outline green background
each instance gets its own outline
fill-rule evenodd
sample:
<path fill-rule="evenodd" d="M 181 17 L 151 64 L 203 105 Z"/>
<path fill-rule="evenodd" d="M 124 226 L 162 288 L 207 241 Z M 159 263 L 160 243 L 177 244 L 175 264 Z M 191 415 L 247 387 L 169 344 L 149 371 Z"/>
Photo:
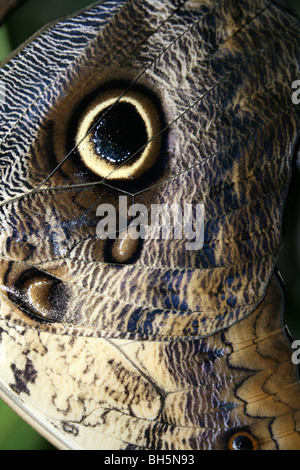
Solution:
<path fill-rule="evenodd" d="M 286 285 L 286 313 L 288 325 L 295 339 L 300 339 L 300 209 L 300 187 L 299 183 L 291 190 L 288 206 L 288 216 L 285 223 L 285 241 L 280 262 L 280 269 Z M 58 17 L 75 11 L 90 4 L 91 0 L 54 0 L 50 2 L 45 0 L 30 0 L 11 15 L 6 25 L 0 27 L 0 60 L 5 57 L 15 48 L 33 34 L 46 23 Z M 53 449 L 48 443 L 35 432 L 0 400 L 0 450 L 49 450 Z M 289 0 L 288 3 L 300 12 L 300 0 Z"/>

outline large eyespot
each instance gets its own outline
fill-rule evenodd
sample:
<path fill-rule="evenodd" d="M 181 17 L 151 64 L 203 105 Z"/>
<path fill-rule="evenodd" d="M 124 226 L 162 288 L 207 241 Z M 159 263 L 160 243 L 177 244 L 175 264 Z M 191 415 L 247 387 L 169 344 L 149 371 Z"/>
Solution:
<path fill-rule="evenodd" d="M 229 441 L 228 446 L 229 450 L 247 450 L 245 451 L 258 450 L 259 448 L 259 444 L 256 438 L 249 433 L 250 432 L 241 431 L 232 435 Z"/>
<path fill-rule="evenodd" d="M 159 154 L 161 139 L 160 135 L 161 127 L 159 114 L 155 106 L 149 98 L 140 92 L 132 91 L 125 92 L 121 89 L 115 89 L 101 94 L 88 109 L 79 123 L 75 141 L 82 162 L 95 174 L 102 178 L 113 180 L 126 180 L 140 177 L 153 166 Z"/>
<path fill-rule="evenodd" d="M 33 269 L 24 273 L 9 290 L 9 296 L 22 310 L 25 315 L 33 316 L 36 320 L 46 322 L 61 322 L 63 318 L 65 308 L 66 296 L 67 294 L 64 287 L 60 281 L 49 275 Z"/>

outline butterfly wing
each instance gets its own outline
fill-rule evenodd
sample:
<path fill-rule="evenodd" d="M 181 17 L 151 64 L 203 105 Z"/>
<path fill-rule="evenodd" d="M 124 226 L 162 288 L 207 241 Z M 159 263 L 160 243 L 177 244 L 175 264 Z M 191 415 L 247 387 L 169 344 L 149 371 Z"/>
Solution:
<path fill-rule="evenodd" d="M 296 369 L 291 360 L 290 344 L 283 332 L 283 295 L 277 280 L 273 277 L 264 301 L 252 315 L 222 332 L 205 339 L 162 341 L 147 341 L 123 340 L 54 334 L 1 322 L 1 388 L 10 404 L 51 441 L 60 448 L 125 450 L 142 449 L 170 449 L 177 450 L 214 449 L 224 450 L 229 449 L 294 450 L 300 448 L 299 423 L 300 391 Z M 2 356 L 7 350 L 7 358 Z"/>
<path fill-rule="evenodd" d="M 37 423 L 55 443 L 65 448 L 148 449 L 182 448 L 186 449 L 242 447 L 279 448 L 299 446 L 297 429 L 298 387 L 294 368 L 289 364 L 286 382 L 290 396 L 278 388 L 282 370 L 273 349 L 277 341 L 286 366 L 288 362 L 287 342 L 277 317 L 282 313 L 277 304 L 278 288 L 272 279 L 281 243 L 281 221 L 291 175 L 292 160 L 299 134 L 299 114 L 291 99 L 291 86 L 299 65 L 299 20 L 273 2 L 257 1 L 142 1 L 106 1 L 48 27 L 1 68 L 1 78 L 7 89 L 0 132 L 2 181 L 1 194 L 1 386 L 4 396 Z M 186 250 L 186 239 L 156 240 L 149 238 L 137 243 L 98 239 L 97 207 L 109 204 L 119 212 L 121 199 L 150 211 L 152 206 L 174 203 L 179 207 L 205 205 L 204 245 L 202 249 Z M 272 325 L 269 341 L 260 327 L 256 332 L 256 314 L 265 328 Z M 258 352 L 250 365 L 247 361 L 246 346 Z M 260 399 L 265 406 L 263 412 L 256 407 Z M 269 352 L 269 361 L 260 350 L 261 346 Z M 286 422 L 284 433 L 279 429 Z"/>

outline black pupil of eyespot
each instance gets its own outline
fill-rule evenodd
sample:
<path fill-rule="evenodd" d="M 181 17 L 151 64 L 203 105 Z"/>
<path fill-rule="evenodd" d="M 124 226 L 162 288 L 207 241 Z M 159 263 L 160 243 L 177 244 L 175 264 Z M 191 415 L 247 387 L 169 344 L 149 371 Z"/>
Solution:
<path fill-rule="evenodd" d="M 233 446 L 234 450 L 253 450 L 253 445 L 252 441 L 249 437 L 244 435 L 240 435 L 235 438 L 233 442 Z"/>
<path fill-rule="evenodd" d="M 114 163 L 120 164 L 132 157 L 138 156 L 145 146 L 148 140 L 146 127 L 143 119 L 137 110 L 135 106 L 129 103 L 121 102 L 111 108 L 104 109 L 97 118 L 98 123 L 93 136 L 93 141 L 96 153 L 102 158 Z"/>

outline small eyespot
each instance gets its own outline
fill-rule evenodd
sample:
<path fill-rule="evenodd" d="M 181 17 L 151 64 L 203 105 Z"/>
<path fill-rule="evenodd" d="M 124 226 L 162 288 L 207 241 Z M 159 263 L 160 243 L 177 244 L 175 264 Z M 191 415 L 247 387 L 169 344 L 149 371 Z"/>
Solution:
<path fill-rule="evenodd" d="M 116 239 L 111 249 L 111 255 L 113 260 L 117 263 L 124 264 L 132 260 L 138 251 L 139 250 L 140 240 L 132 237 L 129 229 L 125 236 Z"/>
<path fill-rule="evenodd" d="M 10 289 L 9 297 L 20 307 L 24 314 L 34 318 L 38 321 L 47 322 L 60 322 L 62 321 L 67 293 L 61 282 L 55 278 L 47 274 L 34 269 L 24 273 Z"/>
<path fill-rule="evenodd" d="M 155 106 L 149 98 L 139 92 L 130 90 L 126 92 L 121 89 L 115 89 L 108 92 L 102 93 L 89 108 L 79 123 L 75 141 L 81 160 L 86 167 L 99 177 L 116 180 L 126 180 L 140 177 L 153 166 L 159 154 L 161 141 L 160 133 L 161 127 L 159 114 Z"/>
<path fill-rule="evenodd" d="M 242 432 L 238 432 L 231 436 L 231 437 L 228 444 L 229 450 L 247 450 L 245 451 L 258 450 L 259 448 L 259 444 L 256 438 L 249 433 L 244 431 L 240 431 Z"/>

